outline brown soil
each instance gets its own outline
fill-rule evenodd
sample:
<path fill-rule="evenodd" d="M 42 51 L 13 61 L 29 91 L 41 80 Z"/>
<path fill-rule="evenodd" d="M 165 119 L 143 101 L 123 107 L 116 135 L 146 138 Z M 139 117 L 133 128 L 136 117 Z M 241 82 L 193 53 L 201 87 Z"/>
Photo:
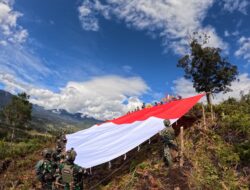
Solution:
<path fill-rule="evenodd" d="M 31 189 L 37 189 L 35 188 L 40 186 L 39 185 L 36 180 L 35 178 L 35 174 L 34 167 L 36 163 L 40 158 L 41 160 L 40 151 L 38 151 L 34 153 L 25 157 L 15 158 L 17 159 L 12 159 L 12 161 L 7 170 L 0 175 L 0 190 L 15 189 L 25 189 L 28 185 L 30 190 Z"/>

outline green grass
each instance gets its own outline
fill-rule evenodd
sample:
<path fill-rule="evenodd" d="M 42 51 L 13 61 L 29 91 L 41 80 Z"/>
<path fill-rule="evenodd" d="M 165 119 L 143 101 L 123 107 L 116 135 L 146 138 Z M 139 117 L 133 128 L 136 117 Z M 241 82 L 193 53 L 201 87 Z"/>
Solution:
<path fill-rule="evenodd" d="M 223 189 L 223 185 L 231 189 L 236 189 L 241 186 L 243 189 L 245 184 L 240 184 L 235 168 L 238 164 L 240 160 L 239 155 L 234 151 L 234 147 L 226 142 L 217 134 L 213 130 L 209 130 L 205 133 L 200 131 L 197 129 L 193 129 L 186 134 L 185 154 L 192 164 L 193 168 L 190 176 L 190 180 L 194 187 L 198 189 L 210 189 L 211 185 L 215 190 Z M 193 141 L 193 137 L 196 139 Z"/>
<path fill-rule="evenodd" d="M 32 153 L 37 150 L 42 149 L 40 148 L 44 147 L 45 142 L 51 141 L 51 138 L 43 137 L 38 137 L 40 138 L 35 138 L 27 140 L 23 142 L 14 143 L 3 141 L 5 140 L 0 140 L 0 160 L 2 160 L 8 158 L 14 158 L 27 155 L 28 154 Z"/>
<path fill-rule="evenodd" d="M 250 94 L 240 97 L 242 98 L 238 101 L 232 98 L 216 106 L 215 107 L 215 111 L 217 115 L 218 119 L 218 124 L 220 127 L 216 131 L 223 139 L 234 147 L 234 151 L 239 155 L 240 159 L 240 165 L 244 165 L 249 167 L 250 159 Z"/>

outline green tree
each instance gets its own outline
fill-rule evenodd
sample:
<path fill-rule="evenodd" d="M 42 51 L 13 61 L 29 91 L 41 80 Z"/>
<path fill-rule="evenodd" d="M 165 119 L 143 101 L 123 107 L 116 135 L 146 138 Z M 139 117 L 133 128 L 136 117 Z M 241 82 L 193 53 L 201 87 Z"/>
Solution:
<path fill-rule="evenodd" d="M 12 141 L 13 140 L 15 128 L 18 127 L 24 127 L 27 122 L 31 120 L 32 105 L 29 101 L 29 95 L 28 95 L 25 93 L 21 93 L 16 96 L 13 96 L 11 102 L 3 108 L 2 113 L 4 122 L 8 125 L 12 127 L 13 127 L 12 137 Z"/>
<path fill-rule="evenodd" d="M 208 47 L 206 45 L 210 37 L 205 34 L 197 37 L 193 37 L 190 44 L 189 43 L 191 53 L 182 57 L 178 62 L 177 66 L 183 68 L 185 72 L 185 78 L 192 80 L 193 86 L 197 92 L 207 92 L 207 98 L 208 104 L 211 104 L 211 96 L 213 93 L 226 92 L 230 91 L 230 88 L 231 82 L 235 80 L 238 73 L 236 66 L 227 61 L 226 57 L 222 57 L 220 48 Z M 194 33 L 195 35 L 199 33 Z"/>

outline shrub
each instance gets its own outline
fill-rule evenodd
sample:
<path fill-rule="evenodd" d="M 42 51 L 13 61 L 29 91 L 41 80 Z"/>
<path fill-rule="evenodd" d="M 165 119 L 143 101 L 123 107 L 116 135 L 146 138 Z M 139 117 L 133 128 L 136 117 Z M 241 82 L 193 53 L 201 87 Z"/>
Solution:
<path fill-rule="evenodd" d="M 234 146 L 235 152 L 236 153 L 237 153 L 240 158 L 241 164 L 246 165 L 250 162 L 250 106 L 250 93 L 246 95 L 242 95 L 241 99 L 237 101 L 237 100 L 233 98 L 229 98 L 229 99 L 216 106 L 215 107 L 215 111 L 217 115 L 219 118 L 218 123 L 220 127 L 217 130 L 218 134 L 220 134 L 224 139 L 225 140 Z"/>

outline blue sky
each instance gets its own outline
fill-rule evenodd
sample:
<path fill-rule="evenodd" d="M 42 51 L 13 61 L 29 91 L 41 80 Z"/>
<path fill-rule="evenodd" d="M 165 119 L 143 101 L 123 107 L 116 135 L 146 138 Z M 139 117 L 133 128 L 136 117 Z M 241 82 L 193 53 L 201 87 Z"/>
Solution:
<path fill-rule="evenodd" d="M 24 0 L 0 0 L 0 88 L 13 92 L 26 91 L 31 95 L 31 101 L 49 109 L 62 108 L 72 112 L 80 112 L 97 118 L 104 119 L 117 116 L 138 105 L 142 102 L 150 102 L 161 98 L 167 93 L 189 96 L 195 93 L 190 82 L 183 78 L 183 71 L 176 67 L 179 58 L 187 52 L 188 36 L 194 31 L 209 33 L 211 40 L 209 45 L 222 48 L 225 55 L 231 63 L 236 64 L 239 68 L 241 83 L 233 83 L 232 87 L 234 91 L 226 96 L 222 95 L 217 96 L 218 101 L 229 96 L 238 97 L 240 91 L 248 92 L 250 88 L 249 74 L 250 70 L 250 0 L 224 0 L 220 1 L 210 0 L 199 1 L 195 0 L 186 1 L 182 0 L 175 1 L 171 0 L 162 1 L 141 0 L 135 1 L 113 0 L 100 1 L 96 0 L 77 0 L 73 1 L 63 0 L 44 1 Z"/>

